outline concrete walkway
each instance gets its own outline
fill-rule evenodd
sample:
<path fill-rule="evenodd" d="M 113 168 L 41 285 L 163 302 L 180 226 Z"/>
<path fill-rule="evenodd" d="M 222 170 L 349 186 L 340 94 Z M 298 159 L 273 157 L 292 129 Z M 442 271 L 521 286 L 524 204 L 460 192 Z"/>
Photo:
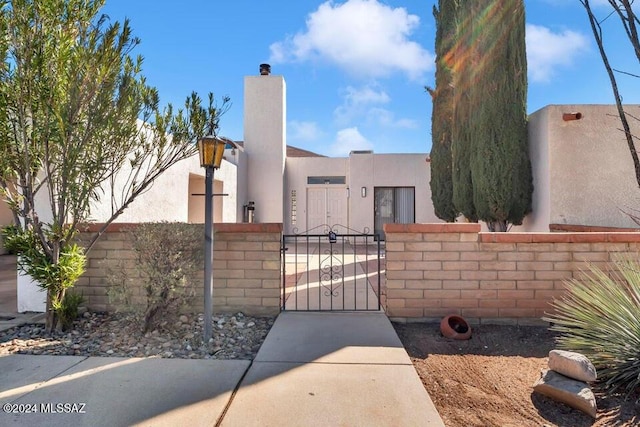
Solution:
<path fill-rule="evenodd" d="M 383 313 L 316 313 L 284 312 L 279 316 L 237 392 L 221 426 L 444 426 L 390 322 Z"/>
<path fill-rule="evenodd" d="M 215 426 L 444 426 L 388 319 L 383 313 L 303 313 L 285 312 L 279 316 L 254 361 L 111 358 L 64 356 L 40 356 L 8 355 L 0 357 L 0 425 L 35 426 L 43 425 L 58 426 L 192 425 Z M 5 413 L 7 409 L 22 413 Z"/>

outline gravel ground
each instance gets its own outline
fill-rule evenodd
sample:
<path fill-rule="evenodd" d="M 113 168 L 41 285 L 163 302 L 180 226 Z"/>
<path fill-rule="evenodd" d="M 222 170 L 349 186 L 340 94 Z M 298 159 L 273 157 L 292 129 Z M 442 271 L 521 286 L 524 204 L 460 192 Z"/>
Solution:
<path fill-rule="evenodd" d="M 25 325 L 0 332 L 0 354 L 62 355 L 132 357 L 150 357 L 204 359 L 253 359 L 257 353 L 275 319 L 274 317 L 251 317 L 240 313 L 234 314 L 219 314 L 213 316 L 213 337 L 207 343 L 203 342 L 203 314 L 182 315 L 174 323 L 163 322 L 157 329 L 145 334 L 141 332 L 140 323 L 136 321 L 128 314 L 87 313 L 75 322 L 73 328 L 66 332 L 55 332 L 50 335 L 46 334 L 43 325 Z"/>

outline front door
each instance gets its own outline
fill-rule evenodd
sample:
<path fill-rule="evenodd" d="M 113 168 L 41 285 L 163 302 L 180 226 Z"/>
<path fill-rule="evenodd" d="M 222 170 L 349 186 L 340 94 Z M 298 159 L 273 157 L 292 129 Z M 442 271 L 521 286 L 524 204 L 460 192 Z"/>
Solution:
<path fill-rule="evenodd" d="M 308 230 L 313 230 L 317 228 L 320 233 L 324 232 L 321 226 L 325 226 L 329 229 L 335 225 L 348 225 L 347 210 L 347 192 L 346 188 L 338 188 L 332 187 L 318 187 L 308 188 L 307 193 L 307 226 Z M 344 230 L 335 230 L 338 232 L 344 232 Z"/>

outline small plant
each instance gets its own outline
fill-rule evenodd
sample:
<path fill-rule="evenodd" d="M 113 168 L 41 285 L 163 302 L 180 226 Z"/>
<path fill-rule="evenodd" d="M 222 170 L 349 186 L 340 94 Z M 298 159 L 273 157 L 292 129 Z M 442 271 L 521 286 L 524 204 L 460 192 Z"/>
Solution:
<path fill-rule="evenodd" d="M 80 294 L 73 292 L 67 292 L 64 297 L 61 303 L 54 304 L 53 307 L 58 314 L 61 327 L 63 331 L 69 329 L 73 323 L 73 322 L 78 316 L 78 309 L 85 300 L 82 294 Z"/>
<path fill-rule="evenodd" d="M 2 233 L 5 247 L 9 252 L 18 256 L 17 260 L 18 268 L 33 279 L 40 287 L 47 291 L 48 300 L 53 313 L 52 320 L 48 325 L 49 330 L 56 329 L 58 321 L 63 319 L 64 314 L 60 311 L 65 307 L 65 301 L 67 290 L 73 287 L 85 270 L 86 260 L 84 249 L 76 244 L 69 244 L 62 246 L 56 260 L 52 261 L 43 250 L 41 245 L 36 243 L 37 236 L 32 229 L 22 230 L 15 226 L 7 226 L 2 229 Z M 56 233 L 48 227 L 45 235 L 50 236 Z"/>
<path fill-rule="evenodd" d="M 611 392 L 621 391 L 628 396 L 640 388 L 640 262 L 632 260 L 619 260 L 614 262 L 615 269 L 607 272 L 593 265 L 588 265 L 589 271 L 583 279 L 572 279 L 567 282 L 568 287 L 566 296 L 553 302 L 554 312 L 546 315 L 543 319 L 553 323 L 551 330 L 560 332 L 557 343 L 560 348 L 581 353 L 588 357 L 597 369 L 599 381 Z"/>
<path fill-rule="evenodd" d="M 121 310 L 134 312 L 142 321 L 142 329 L 146 332 L 154 328 L 161 320 L 169 320 L 180 313 L 180 309 L 189 303 L 195 294 L 191 279 L 202 267 L 202 233 L 199 228 L 188 224 L 162 222 L 142 224 L 130 232 L 133 248 L 136 254 L 136 266 L 141 275 L 142 285 L 142 300 L 135 298 L 135 287 L 139 285 L 125 275 L 122 269 L 111 275 L 110 282 L 112 287 L 109 292 L 110 300 L 121 304 Z"/>

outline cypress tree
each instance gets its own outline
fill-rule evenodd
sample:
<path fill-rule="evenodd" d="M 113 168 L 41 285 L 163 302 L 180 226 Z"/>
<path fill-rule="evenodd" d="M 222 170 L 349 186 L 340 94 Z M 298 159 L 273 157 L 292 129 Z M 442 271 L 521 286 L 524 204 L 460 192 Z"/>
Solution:
<path fill-rule="evenodd" d="M 472 122 L 471 117 L 477 107 L 473 91 L 477 89 L 473 80 L 478 71 L 474 63 L 474 47 L 473 22 L 478 13 L 477 0 L 454 0 L 456 4 L 455 24 L 455 46 L 453 53 L 455 60 L 455 65 L 453 69 L 453 114 L 452 145 L 451 150 L 452 164 L 453 201 L 457 211 L 461 213 L 471 222 L 477 222 L 478 218 L 473 198 L 473 185 L 471 169 L 471 158 L 474 147 L 474 133 L 471 128 Z"/>
<path fill-rule="evenodd" d="M 452 162 L 451 146 L 452 142 L 453 106 L 452 70 L 454 58 L 453 51 L 455 44 L 455 20 L 456 0 L 440 0 L 437 8 L 434 4 L 433 11 L 436 23 L 436 32 L 435 47 L 436 57 L 435 90 L 427 88 L 433 99 L 432 124 L 432 147 L 430 155 L 431 160 L 430 164 L 431 174 L 430 184 L 432 200 L 436 216 L 448 222 L 454 222 L 458 216 L 458 212 L 453 202 Z"/>
<path fill-rule="evenodd" d="M 531 167 L 528 152 L 526 100 L 527 78 L 524 8 L 523 0 L 505 0 L 499 3 L 489 0 L 472 0 L 481 10 L 473 21 L 474 47 L 473 57 L 478 61 L 473 66 L 475 75 L 471 94 L 473 110 L 469 116 L 470 124 L 469 128 L 473 133 L 473 149 L 470 156 L 471 178 L 473 190 L 473 204 L 478 218 L 486 222 L 491 231 L 507 231 L 508 224 L 521 224 L 524 217 L 531 209 L 533 187 Z"/>

